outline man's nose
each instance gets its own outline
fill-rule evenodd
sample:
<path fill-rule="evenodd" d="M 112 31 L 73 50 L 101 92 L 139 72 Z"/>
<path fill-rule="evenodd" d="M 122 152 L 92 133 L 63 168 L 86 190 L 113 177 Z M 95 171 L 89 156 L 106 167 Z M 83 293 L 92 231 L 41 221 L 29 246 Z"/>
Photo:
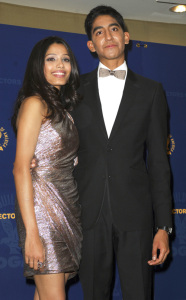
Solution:
<path fill-rule="evenodd" d="M 106 36 L 106 40 L 110 40 L 112 37 L 112 35 L 110 31 L 109 30 L 105 32 L 107 33 L 105 34 Z"/>

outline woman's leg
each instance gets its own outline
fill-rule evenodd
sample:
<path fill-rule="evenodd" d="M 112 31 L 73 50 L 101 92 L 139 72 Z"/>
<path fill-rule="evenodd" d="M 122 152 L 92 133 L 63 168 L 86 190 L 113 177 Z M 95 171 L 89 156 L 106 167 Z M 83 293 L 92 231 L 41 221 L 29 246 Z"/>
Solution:
<path fill-rule="evenodd" d="M 65 275 L 64 273 L 61 273 L 57 274 L 53 274 L 35 275 L 34 278 L 39 297 L 38 299 L 36 297 L 36 300 L 65 300 L 66 299 L 65 290 Z"/>
<path fill-rule="evenodd" d="M 35 288 L 34 300 L 41 300 L 39 299 L 39 295 L 37 289 L 37 288 Z"/>
<path fill-rule="evenodd" d="M 69 273 L 65 273 L 65 285 L 67 282 L 70 274 Z"/>

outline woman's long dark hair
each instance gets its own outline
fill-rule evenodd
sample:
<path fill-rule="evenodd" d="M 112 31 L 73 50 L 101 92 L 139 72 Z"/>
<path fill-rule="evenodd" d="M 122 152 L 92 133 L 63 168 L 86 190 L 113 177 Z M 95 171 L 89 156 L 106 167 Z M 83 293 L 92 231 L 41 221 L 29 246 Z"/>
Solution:
<path fill-rule="evenodd" d="M 26 69 L 23 83 L 22 87 L 19 92 L 16 101 L 13 115 L 11 121 L 13 128 L 16 134 L 16 123 L 18 112 L 20 108 L 21 104 L 25 98 L 32 96 L 38 96 L 45 101 L 48 107 L 48 119 L 60 121 L 63 119 L 63 115 L 64 109 L 68 110 L 72 110 L 72 109 L 78 101 L 80 97 L 77 91 L 79 84 L 79 74 L 77 64 L 75 58 L 71 49 L 64 39 L 55 36 L 51 36 L 44 39 L 38 42 L 34 47 L 29 58 Z M 44 73 L 44 66 L 45 56 L 48 49 L 54 43 L 60 44 L 64 45 L 67 50 L 70 58 L 71 68 L 71 73 L 68 82 L 59 90 L 50 84 L 46 79 Z"/>

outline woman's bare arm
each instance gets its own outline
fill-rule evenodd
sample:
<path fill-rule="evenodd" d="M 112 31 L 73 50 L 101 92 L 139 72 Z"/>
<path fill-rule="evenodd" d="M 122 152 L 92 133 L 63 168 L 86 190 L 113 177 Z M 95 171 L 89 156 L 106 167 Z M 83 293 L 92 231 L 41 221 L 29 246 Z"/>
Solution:
<path fill-rule="evenodd" d="M 36 97 L 31 97 L 26 99 L 25 99 L 21 106 L 18 117 L 17 122 L 17 139 L 16 154 L 13 173 L 15 182 L 17 198 L 19 204 L 22 217 L 25 227 L 26 231 L 25 252 L 25 260 L 31 268 L 37 269 L 37 262 L 39 261 L 44 262 L 44 251 L 43 246 L 40 240 L 39 235 L 34 209 L 33 194 L 33 188 L 31 176 L 30 171 L 30 163 L 34 154 L 35 149 L 42 121 L 46 112 L 46 107 L 40 99 Z"/>

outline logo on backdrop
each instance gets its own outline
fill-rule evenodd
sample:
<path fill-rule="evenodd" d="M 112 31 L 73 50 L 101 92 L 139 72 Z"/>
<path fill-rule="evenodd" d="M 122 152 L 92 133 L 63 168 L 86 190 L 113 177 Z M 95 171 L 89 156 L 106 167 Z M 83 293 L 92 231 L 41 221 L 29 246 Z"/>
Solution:
<path fill-rule="evenodd" d="M 186 215 L 176 215 L 175 218 L 175 229 L 176 239 L 175 243 L 174 243 L 172 248 L 173 256 L 177 256 L 184 257 L 186 256 Z"/>
<path fill-rule="evenodd" d="M 167 139 L 167 153 L 168 155 L 172 155 L 173 151 L 174 153 L 175 147 L 175 142 L 171 134 L 170 133 Z"/>
<path fill-rule="evenodd" d="M 18 245 L 18 237 L 15 219 L 14 206 L 15 200 L 14 202 L 15 196 L 12 194 L 8 194 L 2 195 L 1 193 L 0 198 L 0 213 L 1 211 L 0 218 L 0 270 L 1 270 L 7 267 L 12 268 L 22 267 L 23 266 L 23 262 L 22 258 L 21 251 Z"/>
<path fill-rule="evenodd" d="M 172 212 L 172 214 L 186 214 L 186 209 L 173 209 Z"/>
<path fill-rule="evenodd" d="M 0 78 L 0 84 L 11 85 L 21 85 L 21 80 L 12 78 Z"/>
<path fill-rule="evenodd" d="M 173 242 L 172 246 L 172 250 L 173 256 L 175 256 L 186 257 L 186 205 L 186 194 L 185 192 L 175 191 L 173 195 L 175 206 L 175 208 L 173 208 L 172 213 L 174 215 L 175 235 L 176 239 Z"/>
<path fill-rule="evenodd" d="M 178 91 L 180 92 L 174 91 L 167 91 L 166 94 L 167 97 L 172 97 L 181 98 L 185 98 L 186 96 L 186 92 L 182 92 Z"/>
<path fill-rule="evenodd" d="M 0 127 L 0 151 L 4 151 L 4 150 L 7 146 L 8 145 L 9 139 L 8 135 L 6 131 L 3 127 Z"/>

